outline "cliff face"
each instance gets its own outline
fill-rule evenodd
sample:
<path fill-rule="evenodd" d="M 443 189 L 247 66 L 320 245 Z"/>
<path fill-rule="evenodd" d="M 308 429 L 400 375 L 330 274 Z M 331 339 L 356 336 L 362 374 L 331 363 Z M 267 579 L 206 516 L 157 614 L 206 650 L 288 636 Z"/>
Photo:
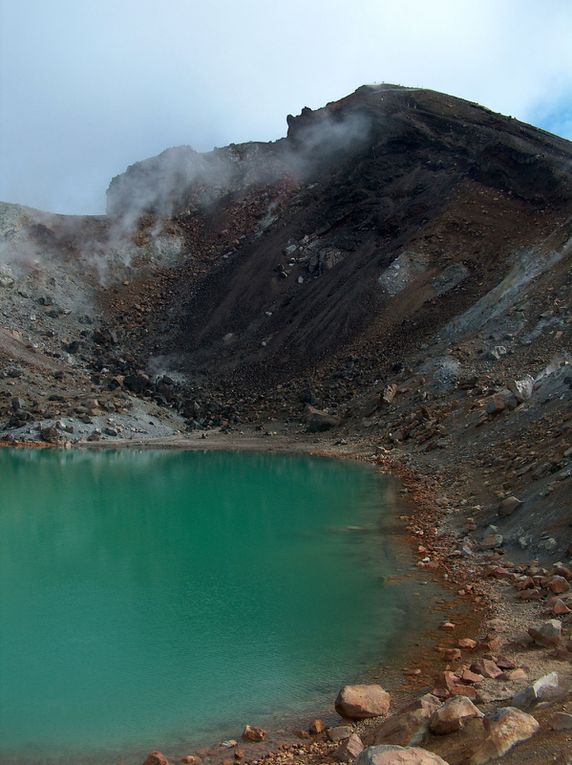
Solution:
<path fill-rule="evenodd" d="M 155 210 L 170 207 L 174 222 L 184 234 L 190 261 L 208 260 L 207 273 L 199 281 L 186 276 L 187 262 L 174 278 L 157 328 L 146 326 L 145 354 L 157 343 L 187 372 L 200 368 L 232 371 L 235 380 L 275 380 L 307 370 L 354 344 L 373 343 L 376 357 L 405 352 L 412 342 L 425 342 L 434 330 L 482 296 L 510 271 L 519 252 L 536 246 L 562 223 L 571 208 L 570 143 L 511 119 L 496 115 L 477 105 L 429 91 L 366 86 L 345 99 L 289 120 L 288 138 L 274 144 L 231 147 L 202 157 L 206 164 L 192 182 L 154 200 Z M 109 187 L 110 209 L 120 210 L 138 196 L 139 178 L 168 176 L 172 157 L 166 153 L 133 167 Z M 156 180 L 144 187 L 160 193 L 165 186 Z M 205 173 L 213 174 L 205 192 Z M 125 201 L 117 198 L 122 187 Z"/>

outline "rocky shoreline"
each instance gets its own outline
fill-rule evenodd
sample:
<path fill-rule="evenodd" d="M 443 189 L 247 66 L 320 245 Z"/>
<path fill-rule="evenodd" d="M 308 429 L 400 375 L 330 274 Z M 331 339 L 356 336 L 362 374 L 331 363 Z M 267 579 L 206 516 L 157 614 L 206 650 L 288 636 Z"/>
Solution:
<path fill-rule="evenodd" d="M 360 437 L 352 444 L 334 445 L 306 437 L 261 437 L 255 433 L 241 436 L 210 432 L 206 438 L 153 439 L 136 443 L 136 448 L 231 449 L 303 453 L 368 462 L 384 473 L 399 478 L 400 493 L 399 536 L 409 547 L 419 573 L 435 582 L 446 597 L 435 597 L 435 610 L 443 616 L 437 629 L 420 633 L 418 621 L 408 614 L 407 639 L 392 658 L 392 671 L 376 672 L 380 681 L 355 687 L 363 704 L 345 705 L 339 698 L 335 705 L 340 721 L 308 720 L 307 729 L 266 731 L 248 722 L 241 740 L 232 739 L 183 754 L 154 752 L 145 759 L 146 765 L 164 765 L 170 760 L 203 765 L 329 763 L 356 760 L 356 765 L 383 765 L 400 762 L 425 765 L 442 763 L 480 765 L 502 757 L 507 764 L 528 757 L 550 756 L 553 762 L 569 763 L 564 754 L 557 760 L 550 755 L 572 750 L 572 704 L 570 693 L 572 681 L 572 644 L 570 628 L 572 570 L 560 563 L 545 569 L 536 562 L 509 563 L 499 550 L 484 548 L 468 557 L 459 550 L 458 536 L 451 532 L 443 509 L 450 487 L 423 474 Z M 84 443 L 87 448 L 118 448 L 114 443 Z M 406 747 L 404 751 L 386 749 L 390 746 Z M 367 706 L 371 693 L 376 702 Z M 517 743 L 516 756 L 510 753 Z M 457 495 L 455 501 L 467 500 Z"/>

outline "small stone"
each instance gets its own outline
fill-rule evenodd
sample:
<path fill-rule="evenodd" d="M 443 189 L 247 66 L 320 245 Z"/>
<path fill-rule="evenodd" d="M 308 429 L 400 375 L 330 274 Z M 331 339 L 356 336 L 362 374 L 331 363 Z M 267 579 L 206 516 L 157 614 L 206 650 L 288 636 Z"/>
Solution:
<path fill-rule="evenodd" d="M 483 713 L 467 698 L 462 696 L 455 696 L 446 701 L 442 706 L 433 713 L 429 724 L 429 728 L 431 732 L 437 735 L 444 735 L 458 730 L 462 727 L 465 720 L 472 718 L 483 717 Z"/>
<path fill-rule="evenodd" d="M 478 641 L 470 638 L 463 638 L 459 640 L 457 644 L 460 648 L 465 649 L 475 649 L 478 645 Z"/>
<path fill-rule="evenodd" d="M 314 735 L 320 734 L 326 730 L 326 725 L 322 719 L 316 719 L 312 721 L 309 727 L 309 732 Z"/>
<path fill-rule="evenodd" d="M 502 674 L 502 671 L 494 661 L 482 658 L 473 663 L 470 668 L 474 672 L 483 676 L 483 677 L 495 679 Z"/>
<path fill-rule="evenodd" d="M 467 685 L 459 684 L 452 687 L 451 694 L 454 696 L 462 696 L 467 697 L 472 699 L 476 699 L 478 695 L 476 689 L 471 685 Z"/>
<path fill-rule="evenodd" d="M 327 736 L 329 740 L 336 743 L 341 741 L 351 736 L 353 732 L 353 728 L 350 726 L 346 726 L 342 725 L 340 726 L 335 726 L 331 728 L 327 729 Z"/>
<path fill-rule="evenodd" d="M 538 703 L 542 701 L 548 701 L 557 699 L 562 694 L 559 684 L 559 678 L 557 672 L 552 672 L 540 678 L 514 696 L 512 702 L 513 706 L 523 709 L 530 709 Z"/>
<path fill-rule="evenodd" d="M 143 765 L 169 765 L 169 761 L 165 755 L 159 751 L 153 751 L 148 754 L 145 760 Z"/>
<path fill-rule="evenodd" d="M 347 739 L 343 740 L 334 753 L 334 758 L 338 761 L 343 762 L 352 761 L 363 751 L 364 747 L 363 743 L 358 735 L 353 732 Z"/>
<path fill-rule="evenodd" d="M 382 404 L 391 404 L 393 401 L 397 393 L 398 389 L 396 384 L 392 383 L 387 385 L 383 390 L 380 399 Z"/>
<path fill-rule="evenodd" d="M 440 688 L 445 689 L 450 693 L 455 686 L 460 683 L 460 677 L 455 673 L 449 670 L 444 671 L 439 673 L 436 679 L 436 688 Z"/>
<path fill-rule="evenodd" d="M 498 677 L 499 680 L 512 682 L 515 681 L 527 680 L 528 676 L 525 670 L 521 668 L 505 671 Z"/>
<path fill-rule="evenodd" d="M 222 742 L 221 743 L 221 747 L 226 748 L 232 748 L 236 747 L 238 742 L 237 741 L 233 739 L 229 739 Z"/>
<path fill-rule="evenodd" d="M 550 723 L 552 730 L 559 731 L 568 730 L 572 730 L 572 714 L 567 713 L 563 712 L 556 712 Z"/>
<path fill-rule="evenodd" d="M 244 740 L 255 742 L 259 742 L 264 740 L 267 734 L 265 730 L 261 728 L 256 726 L 252 726 L 247 724 L 244 729 L 241 735 Z"/>
<path fill-rule="evenodd" d="M 465 682 L 474 684 L 481 682 L 485 678 L 481 674 L 473 672 L 469 669 L 464 669 L 461 675 L 461 679 Z"/>
<path fill-rule="evenodd" d="M 355 685 L 346 685 L 341 689 L 335 702 L 336 711 L 343 717 L 351 719 L 363 719 L 385 715 L 389 711 L 391 700 L 390 695 L 379 684 L 357 684 Z"/>
<path fill-rule="evenodd" d="M 498 531 L 497 526 L 491 525 L 486 529 L 481 541 L 480 545 L 483 550 L 500 548 L 503 545 L 504 539 L 502 535 Z"/>
<path fill-rule="evenodd" d="M 553 593 L 557 594 L 561 594 L 570 590 L 570 585 L 566 578 L 557 575 L 552 577 L 548 583 L 548 587 Z"/>
<path fill-rule="evenodd" d="M 447 631 L 452 631 L 455 629 L 456 625 L 451 622 L 447 621 L 443 623 L 440 626 L 441 629 Z"/>
<path fill-rule="evenodd" d="M 546 622 L 539 627 L 532 627 L 528 629 L 528 633 L 538 645 L 549 647 L 555 646 L 560 643 L 562 636 L 562 626 L 560 620 L 552 619 Z"/>
<path fill-rule="evenodd" d="M 553 566 L 553 574 L 564 577 L 568 581 L 572 580 L 572 570 L 566 566 L 560 563 L 558 563 Z"/>
<path fill-rule="evenodd" d="M 503 656 L 495 656 L 495 662 L 500 669 L 505 670 L 509 670 L 516 669 L 516 664 L 511 660 Z"/>
<path fill-rule="evenodd" d="M 201 758 L 196 755 L 185 755 L 180 761 L 186 765 L 198 765 L 202 762 Z"/>
<path fill-rule="evenodd" d="M 502 500 L 498 508 L 498 512 L 499 516 L 504 517 L 511 515 L 519 506 L 523 504 L 521 500 L 514 496 L 510 496 Z"/>
<path fill-rule="evenodd" d="M 533 589 L 528 589 L 518 592 L 517 597 L 520 600 L 527 601 L 531 601 L 540 600 L 542 597 L 542 593 L 539 589 L 535 588 Z"/>
<path fill-rule="evenodd" d="M 561 615 L 566 614 L 572 612 L 570 608 L 565 604 L 563 600 L 557 598 L 552 604 L 551 609 L 553 614 L 557 615 Z"/>

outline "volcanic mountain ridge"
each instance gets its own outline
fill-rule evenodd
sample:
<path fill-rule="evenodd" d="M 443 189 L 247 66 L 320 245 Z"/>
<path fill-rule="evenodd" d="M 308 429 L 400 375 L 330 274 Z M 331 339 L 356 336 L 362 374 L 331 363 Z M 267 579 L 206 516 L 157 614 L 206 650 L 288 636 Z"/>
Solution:
<path fill-rule="evenodd" d="M 481 493 L 483 476 L 492 473 L 486 506 L 508 490 L 539 496 L 538 528 L 507 518 L 506 547 L 542 553 L 546 533 L 554 556 L 564 556 L 572 539 L 564 513 L 570 469 L 570 303 L 572 235 L 572 145 L 563 139 L 468 102 L 429 90 L 366 85 L 342 100 L 288 118 L 288 136 L 275 142 L 232 145 L 203 155 L 181 146 L 132 166 L 109 184 L 107 216 L 78 217 L 53 215 L 6 203 L 1 207 L 0 292 L 0 415 L 5 440 L 116 441 L 246 430 L 312 432 L 318 443 L 362 438 L 434 475 L 451 469 L 453 483 L 459 454 Z M 560 532 L 550 533 L 552 517 Z"/>

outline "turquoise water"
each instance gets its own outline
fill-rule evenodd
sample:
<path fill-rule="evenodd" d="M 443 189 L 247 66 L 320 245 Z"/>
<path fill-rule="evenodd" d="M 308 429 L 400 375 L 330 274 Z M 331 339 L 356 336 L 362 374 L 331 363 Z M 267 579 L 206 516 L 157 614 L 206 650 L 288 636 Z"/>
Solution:
<path fill-rule="evenodd" d="M 381 527 L 387 485 L 372 469 L 356 464 L 296 456 L 154 451 L 75 452 L 0 449 L 0 756 L 41 751 L 45 756 L 189 745 L 215 735 L 236 736 L 245 722 L 262 723 L 278 710 L 286 714 L 325 705 L 344 681 L 352 680 L 379 661 L 399 612 L 399 588 L 384 584 L 383 575 L 393 573 L 388 540 Z"/>

